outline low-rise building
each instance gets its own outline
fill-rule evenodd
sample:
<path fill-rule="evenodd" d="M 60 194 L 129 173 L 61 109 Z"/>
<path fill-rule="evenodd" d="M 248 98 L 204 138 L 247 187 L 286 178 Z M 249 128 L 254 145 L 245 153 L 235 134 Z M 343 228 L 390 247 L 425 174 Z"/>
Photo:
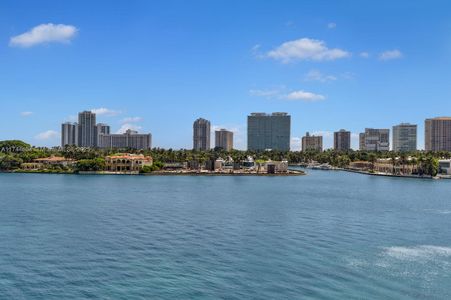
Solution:
<path fill-rule="evenodd" d="M 451 160 L 447 159 L 441 159 L 443 160 L 439 160 L 439 173 L 442 174 L 451 175 Z"/>
<path fill-rule="evenodd" d="M 105 159 L 105 165 L 106 171 L 115 172 L 139 172 L 143 166 L 150 166 L 154 163 L 152 157 L 148 156 L 133 154 L 119 154 L 117 155 L 107 156 Z"/>
<path fill-rule="evenodd" d="M 33 162 L 29 163 L 25 163 L 21 165 L 22 170 L 23 169 L 30 170 L 45 169 L 51 167 L 68 167 L 73 165 L 77 162 L 73 159 L 63 157 L 53 156 L 49 156 L 51 157 L 43 158 L 38 158 L 33 160 Z"/>

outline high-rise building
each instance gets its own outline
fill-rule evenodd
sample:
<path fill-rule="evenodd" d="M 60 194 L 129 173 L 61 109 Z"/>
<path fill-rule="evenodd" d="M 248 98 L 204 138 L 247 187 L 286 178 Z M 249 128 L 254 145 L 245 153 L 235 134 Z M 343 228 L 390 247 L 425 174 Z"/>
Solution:
<path fill-rule="evenodd" d="M 248 126 L 247 130 L 248 144 L 248 150 L 255 151 L 271 150 L 286 151 L 290 151 L 290 146 L 291 116 L 283 112 L 276 112 L 271 114 L 261 113 L 251 113 L 248 117 Z"/>
<path fill-rule="evenodd" d="M 451 151 L 451 117 L 437 117 L 439 118 L 425 119 L 425 151 Z"/>
<path fill-rule="evenodd" d="M 96 147 L 100 147 L 100 135 L 103 134 L 110 134 L 110 126 L 106 124 L 102 123 L 98 123 L 96 126 L 95 133 L 96 138 L 95 143 Z"/>
<path fill-rule="evenodd" d="M 398 124 L 400 125 L 393 126 L 393 132 L 392 143 L 393 151 L 403 152 L 416 151 L 417 149 L 417 125 L 405 123 Z"/>
<path fill-rule="evenodd" d="M 122 148 L 139 149 L 137 150 L 146 149 L 151 149 L 151 134 L 137 134 L 139 132 L 128 129 L 125 133 L 121 134 L 100 134 L 99 139 L 98 148 Z"/>
<path fill-rule="evenodd" d="M 201 151 L 210 150 L 210 121 L 207 120 L 202 118 L 199 118 L 194 122 L 193 127 L 193 149 Z"/>
<path fill-rule="evenodd" d="M 321 136 L 310 135 L 308 131 L 305 136 L 302 137 L 302 151 L 320 151 L 320 153 L 323 149 L 323 137 Z"/>
<path fill-rule="evenodd" d="M 365 151 L 365 133 L 359 133 L 359 150 L 361 151 Z"/>
<path fill-rule="evenodd" d="M 215 132 L 215 146 L 216 148 L 220 148 L 227 151 L 231 151 L 233 148 L 233 132 L 229 131 L 225 129 L 221 129 L 216 131 Z"/>
<path fill-rule="evenodd" d="M 380 129 L 366 128 L 364 133 L 360 134 L 360 150 L 369 151 L 389 151 L 390 149 L 389 135 L 390 129 Z"/>
<path fill-rule="evenodd" d="M 338 151 L 347 151 L 351 149 L 351 132 L 343 129 L 342 129 L 337 132 L 334 132 L 334 149 Z"/>
<path fill-rule="evenodd" d="M 62 124 L 61 135 L 61 147 L 65 147 L 66 145 L 71 146 L 77 146 L 78 144 L 78 123 L 73 123 L 67 122 Z"/>
<path fill-rule="evenodd" d="M 96 114 L 90 111 L 83 111 L 78 114 L 78 146 L 83 147 L 96 147 L 96 136 L 95 132 L 96 124 Z"/>

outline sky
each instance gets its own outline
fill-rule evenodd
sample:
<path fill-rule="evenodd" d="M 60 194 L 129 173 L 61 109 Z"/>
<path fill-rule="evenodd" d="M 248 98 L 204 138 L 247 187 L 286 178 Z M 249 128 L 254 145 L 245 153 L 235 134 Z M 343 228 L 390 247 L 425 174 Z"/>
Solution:
<path fill-rule="evenodd" d="M 2 0 L 0 4 L 0 140 L 20 139 L 37 146 L 56 146 L 60 144 L 60 128 L 63 121 L 76 121 L 77 113 L 84 110 L 96 110 L 98 122 L 109 123 L 113 132 L 121 132 L 128 128 L 153 134 L 153 147 L 174 148 L 192 148 L 192 123 L 198 116 L 210 120 L 213 128 L 226 128 L 235 132 L 235 149 L 246 149 L 246 129 L 247 115 L 252 112 L 288 112 L 291 116 L 292 150 L 299 150 L 301 137 L 307 132 L 324 135 L 324 148 L 332 147 L 333 132 L 343 128 L 351 131 L 353 148 L 358 148 L 358 133 L 367 128 L 389 128 L 402 122 L 418 123 L 418 147 L 424 148 L 424 118 L 451 115 L 451 3 L 447 1 L 385 1 L 346 0 L 342 1 L 284 1 L 278 0 L 194 1 L 118 1 L 38 1 Z"/>

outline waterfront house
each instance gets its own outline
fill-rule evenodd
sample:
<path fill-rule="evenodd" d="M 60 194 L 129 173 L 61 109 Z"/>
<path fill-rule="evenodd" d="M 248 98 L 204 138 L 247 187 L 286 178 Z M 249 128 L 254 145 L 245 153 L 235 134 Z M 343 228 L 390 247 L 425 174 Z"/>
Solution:
<path fill-rule="evenodd" d="M 52 156 L 44 158 L 38 158 L 33 160 L 33 162 L 29 163 L 23 163 L 21 166 L 22 169 L 28 170 L 32 170 L 45 169 L 55 167 L 67 167 L 72 166 L 77 162 L 73 159 L 63 157 L 53 156 L 52 154 Z"/>
<path fill-rule="evenodd" d="M 119 154 L 105 157 L 105 165 L 106 171 L 115 172 L 131 172 L 136 173 L 140 171 L 142 167 L 146 166 L 150 166 L 153 164 L 153 160 L 151 156 L 145 156 L 141 154 L 131 154 L 125 153 L 127 154 Z"/>

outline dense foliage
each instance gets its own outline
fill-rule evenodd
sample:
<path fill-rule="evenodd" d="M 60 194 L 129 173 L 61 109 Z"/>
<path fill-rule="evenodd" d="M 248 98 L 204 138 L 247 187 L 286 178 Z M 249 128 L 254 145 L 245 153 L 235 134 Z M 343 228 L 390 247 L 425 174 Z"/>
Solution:
<path fill-rule="evenodd" d="M 69 146 L 64 148 L 39 148 L 33 147 L 21 141 L 0 141 L 0 170 L 12 170 L 20 168 L 21 163 L 31 162 L 36 158 L 54 155 L 77 160 L 76 169 L 82 171 L 92 171 L 101 170 L 105 164 L 103 157 L 120 152 L 124 152 L 148 155 L 152 156 L 155 167 L 147 168 L 143 172 L 150 172 L 160 169 L 164 163 L 182 163 L 192 161 L 197 161 L 201 163 L 221 157 L 224 159 L 231 158 L 236 162 L 244 161 L 249 155 L 256 160 L 266 160 L 270 159 L 276 161 L 287 159 L 290 164 L 301 164 L 316 161 L 320 163 L 328 163 L 333 166 L 344 167 L 355 161 L 365 161 L 373 164 L 380 158 L 398 158 L 396 163 L 403 164 L 418 164 L 420 170 L 423 174 L 434 175 L 438 172 L 438 159 L 445 158 L 451 158 L 451 152 L 429 152 L 419 151 L 408 153 L 351 151 L 343 152 L 328 150 L 322 152 L 312 151 L 303 152 L 293 151 L 289 152 L 273 151 L 265 151 L 261 152 L 233 150 L 229 152 L 219 149 L 207 151 L 199 151 L 182 149 L 178 150 L 156 148 L 149 150 L 115 149 L 109 150 Z"/>

